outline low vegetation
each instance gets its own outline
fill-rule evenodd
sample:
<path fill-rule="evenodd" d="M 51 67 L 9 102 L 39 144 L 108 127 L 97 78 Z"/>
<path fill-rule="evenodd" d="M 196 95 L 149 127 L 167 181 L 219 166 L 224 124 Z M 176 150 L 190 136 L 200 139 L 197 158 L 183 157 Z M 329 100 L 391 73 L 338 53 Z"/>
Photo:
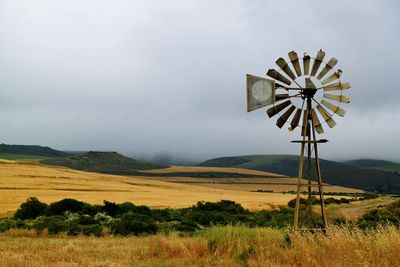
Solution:
<path fill-rule="evenodd" d="M 280 209 L 269 211 L 264 210 L 251 212 L 233 201 L 225 200 L 218 202 L 199 202 L 190 208 L 174 209 L 150 209 L 149 207 L 128 202 L 117 204 L 113 202 L 105 201 L 103 205 L 93 205 L 73 199 L 64 199 L 47 205 L 36 198 L 32 197 L 22 204 L 12 218 L 6 218 L 0 219 L 0 231 L 6 231 L 12 228 L 33 229 L 39 233 L 45 230 L 51 234 L 65 232 L 69 235 L 75 235 L 79 234 L 101 236 L 106 232 L 117 235 L 137 235 L 175 232 L 192 234 L 213 226 L 240 225 L 250 227 L 271 227 L 279 229 L 289 228 L 293 220 L 293 213 L 294 201 L 290 201 L 288 208 L 281 207 Z M 375 228 L 383 224 L 388 224 L 400 227 L 400 199 L 390 205 L 373 210 L 367 213 L 357 221 L 352 223 L 353 227 L 370 228 Z M 317 216 L 311 216 L 311 227 L 318 227 L 320 223 Z M 302 199 L 302 203 L 301 213 L 305 209 L 306 200 Z M 346 222 L 339 219 L 332 222 L 342 224 Z"/>
<path fill-rule="evenodd" d="M 118 235 L 128 235 L 153 234 L 159 232 L 171 232 L 192 233 L 216 225 L 245 225 L 251 227 L 275 227 L 279 228 L 288 227 L 293 219 L 293 210 L 288 208 L 281 208 L 280 210 L 251 212 L 233 201 L 225 200 L 218 202 L 199 202 L 190 208 L 174 209 L 152 209 L 142 205 L 138 206 L 128 202 L 117 204 L 113 202 L 104 201 L 104 205 L 93 205 L 73 199 L 65 199 L 47 205 L 36 198 L 32 197 L 25 201 L 16 212 L 12 219 L 0 219 L 0 231 L 5 231 L 12 228 L 33 229 L 40 233 L 44 230 L 51 234 L 66 232 L 70 235 L 82 234 L 100 236 L 104 231 Z"/>

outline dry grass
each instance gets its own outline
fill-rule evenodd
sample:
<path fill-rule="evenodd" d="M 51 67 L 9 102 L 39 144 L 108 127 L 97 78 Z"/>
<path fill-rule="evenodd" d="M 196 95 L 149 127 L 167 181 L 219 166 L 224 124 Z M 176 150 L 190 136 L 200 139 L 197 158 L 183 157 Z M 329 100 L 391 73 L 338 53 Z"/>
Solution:
<path fill-rule="evenodd" d="M 171 167 L 161 169 L 149 170 L 144 170 L 141 172 L 152 173 L 164 173 L 185 172 L 221 172 L 236 173 L 254 175 L 270 176 L 279 177 L 284 177 L 283 175 L 267 172 L 256 170 L 244 169 L 238 168 L 216 167 L 209 167 L 189 166 L 169 166 Z"/>
<path fill-rule="evenodd" d="M 214 227 L 197 236 L 191 237 L 179 237 L 175 235 L 160 235 L 141 237 L 108 237 L 100 238 L 59 236 L 50 238 L 46 236 L 34 237 L 29 233 L 24 237 L 15 233 L 5 233 L 0 235 L 0 266 L 308 266 L 397 266 L 400 261 L 400 231 L 394 227 L 387 227 L 372 231 L 365 231 L 343 228 L 331 228 L 327 235 L 306 233 L 301 234 L 291 233 L 287 231 L 262 228 L 251 229 L 243 227 Z M 287 241 L 286 236 L 290 236 L 290 242 Z"/>
<path fill-rule="evenodd" d="M 36 163 L 26 163 L 7 161 L 0 161 L 0 215 L 12 214 L 28 197 L 35 196 L 42 201 L 49 203 L 65 198 L 74 198 L 94 204 L 99 204 L 106 200 L 117 202 L 129 201 L 138 204 L 153 207 L 166 207 L 177 208 L 190 206 L 201 200 L 208 201 L 218 201 L 222 199 L 227 199 L 235 201 L 252 210 L 265 209 L 270 209 L 278 205 L 285 205 L 293 196 L 288 194 L 270 193 L 270 194 L 208 188 L 194 185 L 171 183 L 140 177 L 132 177 L 83 172 L 64 168 L 43 166 Z"/>
<path fill-rule="evenodd" d="M 339 217 L 349 221 L 354 221 L 369 210 L 375 208 L 379 206 L 384 206 L 396 201 L 396 199 L 388 196 L 382 196 L 378 198 L 361 201 L 353 202 L 349 204 L 333 205 L 327 206 L 327 213 L 329 218 L 337 218 Z"/>

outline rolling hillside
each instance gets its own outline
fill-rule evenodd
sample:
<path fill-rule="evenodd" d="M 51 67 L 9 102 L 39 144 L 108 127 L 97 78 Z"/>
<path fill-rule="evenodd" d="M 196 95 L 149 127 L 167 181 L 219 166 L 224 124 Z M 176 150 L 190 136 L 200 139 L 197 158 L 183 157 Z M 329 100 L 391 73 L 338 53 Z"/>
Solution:
<path fill-rule="evenodd" d="M 31 158 L 58 157 L 65 157 L 71 155 L 65 152 L 53 149 L 49 147 L 34 145 L 16 145 L 0 144 L 0 155 L 2 155 L 2 158 L 11 159 L 27 158 L 27 159 Z"/>
<path fill-rule="evenodd" d="M 321 167 L 324 182 L 331 184 L 361 189 L 369 191 L 374 191 L 382 193 L 400 193 L 400 174 L 389 171 L 374 169 L 368 169 L 354 166 L 354 165 L 321 159 Z M 247 156 L 225 157 L 213 159 L 200 163 L 199 166 L 222 167 L 231 167 L 244 168 L 267 171 L 287 175 L 293 177 L 298 176 L 298 156 L 290 155 L 251 155 Z"/>
<path fill-rule="evenodd" d="M 366 159 L 359 159 L 357 160 L 345 161 L 344 163 L 351 165 L 355 167 L 366 169 L 370 169 L 386 171 L 391 172 L 400 172 L 400 163 L 397 163 L 389 161 L 384 160 Z"/>
<path fill-rule="evenodd" d="M 122 155 L 115 152 L 97 152 L 91 151 L 84 154 L 78 155 L 62 158 L 58 158 L 46 159 L 39 162 L 47 165 L 62 166 L 78 170 L 111 174 L 124 175 L 132 175 L 137 174 L 137 170 L 144 170 L 165 168 L 166 166 L 140 161 L 126 157 Z"/>

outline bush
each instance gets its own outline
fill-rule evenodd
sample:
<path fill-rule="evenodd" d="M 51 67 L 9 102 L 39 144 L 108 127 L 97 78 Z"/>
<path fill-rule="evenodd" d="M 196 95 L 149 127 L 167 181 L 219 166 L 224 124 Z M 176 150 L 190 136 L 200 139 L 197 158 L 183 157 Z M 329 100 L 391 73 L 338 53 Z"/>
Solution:
<path fill-rule="evenodd" d="M 222 200 L 219 202 L 214 202 L 216 203 L 210 202 L 198 202 L 197 205 L 193 206 L 192 209 L 194 211 L 212 211 L 225 212 L 231 214 L 241 214 L 248 213 L 240 204 L 233 202 L 235 201 L 226 200 Z"/>
<path fill-rule="evenodd" d="M 81 231 L 84 235 L 90 236 L 93 235 L 98 237 L 102 235 L 103 226 L 96 224 L 92 224 L 94 225 L 85 225 L 80 227 Z"/>
<path fill-rule="evenodd" d="M 111 202 L 104 200 L 103 202 L 104 204 L 102 210 L 103 211 L 107 213 L 107 214 L 111 216 L 115 216 L 117 214 L 118 206 L 116 203 L 112 202 Z"/>
<path fill-rule="evenodd" d="M 157 232 L 157 226 L 154 220 L 150 217 L 146 215 L 141 214 L 137 214 L 130 212 L 124 214 L 118 219 L 114 220 L 110 225 L 111 231 L 113 234 L 126 235 L 132 234 L 136 235 L 143 234 L 151 234 Z"/>
<path fill-rule="evenodd" d="M 47 207 L 46 211 L 46 215 L 50 216 L 55 215 L 62 215 L 67 211 L 71 212 L 75 212 L 77 213 L 82 211 L 86 203 L 73 199 L 67 199 L 69 198 L 56 202 L 52 203 Z"/>
<path fill-rule="evenodd" d="M 117 208 L 116 215 L 121 215 L 127 213 L 134 213 L 146 215 L 150 216 L 151 215 L 151 211 L 149 207 L 145 206 L 137 206 L 130 202 L 123 202 L 125 203 L 117 204 Z"/>
<path fill-rule="evenodd" d="M 39 216 L 42 215 L 47 207 L 47 204 L 39 201 L 36 197 L 29 197 L 25 202 L 21 204 L 19 208 L 16 212 L 14 216 L 14 218 L 22 220 L 29 219 L 34 219 Z"/>
<path fill-rule="evenodd" d="M 60 232 L 67 231 L 70 225 L 67 221 L 66 223 L 66 218 L 63 216 L 55 215 L 57 216 L 51 216 L 47 217 L 43 216 L 44 217 L 39 217 L 35 220 L 33 224 L 33 228 L 39 232 L 44 231 L 42 230 L 47 229 L 49 234 L 55 234 Z"/>
<path fill-rule="evenodd" d="M 0 218 L 0 232 L 4 232 L 14 227 L 14 222 L 12 220 L 3 218 Z"/>

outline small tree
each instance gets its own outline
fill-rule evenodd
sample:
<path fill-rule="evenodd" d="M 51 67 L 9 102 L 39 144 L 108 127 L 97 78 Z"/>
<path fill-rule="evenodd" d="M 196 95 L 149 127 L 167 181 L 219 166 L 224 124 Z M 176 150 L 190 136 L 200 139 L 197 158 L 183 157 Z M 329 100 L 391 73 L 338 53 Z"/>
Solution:
<path fill-rule="evenodd" d="M 21 204 L 19 208 L 16 212 L 14 216 L 14 218 L 23 220 L 26 219 L 33 219 L 43 214 L 45 209 L 47 208 L 47 204 L 39 201 L 36 197 L 29 197 L 25 202 Z"/>

